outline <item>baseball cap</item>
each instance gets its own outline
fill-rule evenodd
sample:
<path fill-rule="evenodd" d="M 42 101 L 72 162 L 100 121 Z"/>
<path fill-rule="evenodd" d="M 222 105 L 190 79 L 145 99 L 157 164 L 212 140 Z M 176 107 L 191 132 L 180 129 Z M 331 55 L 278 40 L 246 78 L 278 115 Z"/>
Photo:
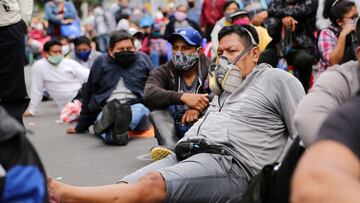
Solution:
<path fill-rule="evenodd" d="M 180 37 L 186 41 L 186 43 L 187 43 L 193 46 L 201 46 L 202 41 L 202 37 L 198 31 L 193 28 L 189 27 L 185 28 L 182 28 L 178 29 L 170 36 L 168 41 L 172 44 L 178 37 Z"/>

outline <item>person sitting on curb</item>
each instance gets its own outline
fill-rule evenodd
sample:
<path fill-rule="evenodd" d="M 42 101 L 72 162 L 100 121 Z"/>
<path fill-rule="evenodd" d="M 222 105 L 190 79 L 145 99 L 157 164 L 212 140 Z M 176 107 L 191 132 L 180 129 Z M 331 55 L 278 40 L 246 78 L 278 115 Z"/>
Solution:
<path fill-rule="evenodd" d="M 144 86 L 151 70 L 153 70 L 153 66 L 148 56 L 141 52 L 136 52 L 132 36 L 125 30 L 120 30 L 112 33 L 110 37 L 108 53 L 103 54 L 96 59 L 92 67 L 88 81 L 83 92 L 83 103 L 78 123 L 75 128 L 71 128 L 66 131 L 69 133 L 85 133 L 88 129 L 90 125 L 94 124 L 94 131 L 95 135 L 100 136 L 107 144 L 124 145 L 128 144 L 128 130 L 135 130 L 139 131 L 146 130 L 150 127 L 147 116 L 151 112 L 143 104 Z"/>
<path fill-rule="evenodd" d="M 89 70 L 77 62 L 71 59 L 64 58 L 61 47 L 60 41 L 56 39 L 52 39 L 44 44 L 44 50 L 46 54 L 46 57 L 35 62 L 32 67 L 31 90 L 31 100 L 28 108 L 23 117 L 35 116 L 39 109 L 39 106 L 42 100 L 44 89 L 45 89 L 61 110 L 70 101 L 75 98 L 82 86 L 87 80 L 89 76 Z"/>
<path fill-rule="evenodd" d="M 60 202 L 111 202 L 115 200 L 120 202 L 227 202 L 236 192 L 243 193 L 249 184 L 249 180 L 265 166 L 278 160 L 283 152 L 288 139 L 297 135 L 293 123 L 293 116 L 297 104 L 305 94 L 304 90 L 300 82 L 292 75 L 284 71 L 276 69 L 265 63 L 257 65 L 260 53 L 257 45 L 259 41 L 256 30 L 251 26 L 242 26 L 234 25 L 229 27 L 224 27 L 219 33 L 219 44 L 218 53 L 220 57 L 219 62 L 213 66 L 210 75 L 210 86 L 213 92 L 217 94 L 210 104 L 204 116 L 192 126 L 177 144 L 175 149 L 175 153 L 151 164 L 121 179 L 119 184 L 94 187 L 78 187 L 52 180 L 49 185 L 51 191 Z"/>
<path fill-rule="evenodd" d="M 172 46 L 172 59 L 152 72 L 149 77 L 145 86 L 145 91 L 144 96 L 145 104 L 149 107 L 157 110 L 153 111 L 150 115 L 156 130 L 156 137 L 160 146 L 154 147 L 151 151 L 151 156 L 153 160 L 158 160 L 163 158 L 173 151 L 177 141 L 182 138 L 187 130 L 191 127 L 193 123 L 199 119 L 209 103 L 208 94 L 210 91 L 207 79 L 210 61 L 206 56 L 201 53 L 202 49 L 201 46 L 202 38 L 199 32 L 192 28 L 185 28 L 177 30 L 169 39 Z"/>
<path fill-rule="evenodd" d="M 75 38 L 73 42 L 74 44 L 75 50 L 70 53 L 70 58 L 74 59 L 85 67 L 89 69 L 91 68 L 95 60 L 101 53 L 95 50 L 92 50 L 91 43 L 90 39 L 84 36 L 80 36 L 82 37 Z"/>

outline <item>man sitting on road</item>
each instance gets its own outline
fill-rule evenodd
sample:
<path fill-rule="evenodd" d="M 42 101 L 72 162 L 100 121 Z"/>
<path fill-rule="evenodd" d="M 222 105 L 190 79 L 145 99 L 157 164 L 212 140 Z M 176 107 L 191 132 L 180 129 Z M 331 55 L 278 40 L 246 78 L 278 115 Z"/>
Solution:
<path fill-rule="evenodd" d="M 24 116 L 30 116 L 34 115 L 38 112 L 40 104 L 42 100 L 44 89 L 48 92 L 50 96 L 61 110 L 69 101 L 75 98 L 83 83 L 87 81 L 89 74 L 89 70 L 77 62 L 71 59 L 65 59 L 62 53 L 61 44 L 57 39 L 52 39 L 44 44 L 44 50 L 46 54 L 46 57 L 40 60 L 36 61 L 32 67 L 31 100 L 28 109 L 24 114 Z"/>
<path fill-rule="evenodd" d="M 69 133 L 83 133 L 87 131 L 89 126 L 94 124 L 94 133 L 102 138 L 107 144 L 124 145 L 128 143 L 128 129 L 141 131 L 149 128 L 149 124 L 147 116 L 150 112 L 143 104 L 144 87 L 146 81 L 153 66 L 148 56 L 141 52 L 136 52 L 133 39 L 129 33 L 124 30 L 113 32 L 110 38 L 108 53 L 98 57 L 93 64 L 87 84 L 84 89 L 83 94 L 83 103 L 82 108 L 77 126 L 66 131 Z"/>
<path fill-rule="evenodd" d="M 293 124 L 293 116 L 297 104 L 305 94 L 301 83 L 289 73 L 273 68 L 267 64 L 257 65 L 260 53 L 258 46 L 258 37 L 255 29 L 251 26 L 242 26 L 235 25 L 228 27 L 224 27 L 219 33 L 219 44 L 218 53 L 220 57 L 218 64 L 211 68 L 215 69 L 210 73 L 212 91 L 216 94 L 204 116 L 192 126 L 182 139 L 176 144 L 175 153 L 151 164 L 125 177 L 121 181 L 129 184 L 121 184 L 86 188 L 67 185 L 54 180 L 50 182 L 50 187 L 57 199 L 63 202 L 111 202 L 115 200 L 119 202 L 226 202 L 235 193 L 243 193 L 246 188 L 251 177 L 259 172 L 262 167 L 279 159 L 289 136 L 293 137 L 296 133 Z"/>
<path fill-rule="evenodd" d="M 91 43 L 90 39 L 84 36 L 80 36 L 82 37 L 75 38 L 73 42 L 74 44 L 75 49 L 74 51 L 70 53 L 70 58 L 74 59 L 85 67 L 89 69 L 91 68 L 95 60 L 101 53 L 95 50 L 92 50 Z"/>
<path fill-rule="evenodd" d="M 199 119 L 208 105 L 209 100 L 207 95 L 210 91 L 207 79 L 210 61 L 206 56 L 201 53 L 202 49 L 201 46 L 202 38 L 199 32 L 192 28 L 184 28 L 176 31 L 170 38 L 170 43 L 172 43 L 172 59 L 152 72 L 146 83 L 144 99 L 147 106 L 156 110 L 151 113 L 151 118 L 153 121 L 156 131 L 157 143 L 162 146 L 154 147 L 151 151 L 151 156 L 153 160 L 158 160 L 163 158 L 174 150 L 176 142 L 181 139 L 194 122 Z"/>

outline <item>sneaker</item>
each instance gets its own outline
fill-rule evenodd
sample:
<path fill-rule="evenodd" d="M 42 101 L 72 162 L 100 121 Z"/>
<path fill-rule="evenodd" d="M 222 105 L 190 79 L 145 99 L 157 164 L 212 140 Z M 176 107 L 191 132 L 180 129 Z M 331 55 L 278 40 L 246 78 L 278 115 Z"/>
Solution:
<path fill-rule="evenodd" d="M 130 104 L 122 104 L 120 108 L 117 109 L 117 116 L 116 116 L 113 128 L 111 132 L 113 143 L 117 145 L 126 145 L 128 142 L 128 131 L 132 118 L 132 113 L 131 109 Z"/>
<path fill-rule="evenodd" d="M 108 129 L 115 121 L 117 109 L 119 109 L 121 108 L 121 104 L 119 101 L 119 100 L 114 99 L 107 103 L 102 110 L 102 116 L 100 120 L 95 122 L 94 125 L 94 131 L 95 135 L 100 135 Z"/>
<path fill-rule="evenodd" d="M 160 160 L 164 158 L 169 155 L 175 153 L 171 150 L 166 148 L 167 147 L 161 146 L 156 146 L 158 147 L 153 147 L 150 152 L 151 159 L 155 161 Z"/>

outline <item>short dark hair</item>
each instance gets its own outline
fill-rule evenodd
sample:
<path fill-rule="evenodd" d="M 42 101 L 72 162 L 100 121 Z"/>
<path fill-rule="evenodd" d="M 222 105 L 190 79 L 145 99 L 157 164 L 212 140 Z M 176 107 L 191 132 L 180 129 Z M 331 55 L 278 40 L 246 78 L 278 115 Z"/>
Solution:
<path fill-rule="evenodd" d="M 78 45 L 84 44 L 89 45 L 87 46 L 91 47 L 91 42 L 89 38 L 88 40 L 88 38 L 84 36 L 80 36 L 80 37 L 75 38 L 73 41 L 75 47 L 80 46 Z"/>
<path fill-rule="evenodd" d="M 247 31 L 249 31 L 257 44 L 259 43 L 259 38 L 256 30 L 253 26 L 249 25 L 233 25 L 229 26 L 226 26 L 224 27 L 219 31 L 218 38 L 219 41 L 224 37 L 233 33 L 237 34 L 241 39 L 243 39 L 246 44 L 245 43 L 245 47 L 247 47 L 251 45 L 252 43 L 251 37 Z"/>
<path fill-rule="evenodd" d="M 229 0 L 231 1 L 226 1 L 224 5 L 223 6 L 222 11 L 224 12 L 228 6 L 229 7 L 232 3 L 233 5 L 233 3 L 237 5 L 237 6 L 239 10 L 240 6 L 239 3 L 233 0 Z"/>
<path fill-rule="evenodd" d="M 351 1 L 347 0 L 325 0 L 324 3 L 323 17 L 326 19 L 328 19 L 329 18 L 331 22 L 332 22 L 335 26 L 337 22 L 336 21 L 342 18 L 347 13 L 355 6 L 355 3 Z"/>
<path fill-rule="evenodd" d="M 111 33 L 109 41 L 109 46 L 110 48 L 114 48 L 116 43 L 120 41 L 121 41 L 125 40 L 130 39 L 134 45 L 134 40 L 130 33 L 128 31 L 124 30 L 117 30 L 119 31 L 115 31 Z"/>
<path fill-rule="evenodd" d="M 357 45 L 360 46 L 360 18 L 358 18 L 356 25 L 356 32 L 355 30 L 356 35 Z"/>
<path fill-rule="evenodd" d="M 187 6 L 183 4 L 179 4 L 176 8 L 176 10 L 177 10 L 182 7 L 185 7 L 188 11 L 188 7 Z"/>
<path fill-rule="evenodd" d="M 56 38 L 53 38 L 51 39 L 45 43 L 43 49 L 45 52 L 49 52 L 51 48 L 52 47 L 56 45 L 62 46 L 61 42 Z"/>

